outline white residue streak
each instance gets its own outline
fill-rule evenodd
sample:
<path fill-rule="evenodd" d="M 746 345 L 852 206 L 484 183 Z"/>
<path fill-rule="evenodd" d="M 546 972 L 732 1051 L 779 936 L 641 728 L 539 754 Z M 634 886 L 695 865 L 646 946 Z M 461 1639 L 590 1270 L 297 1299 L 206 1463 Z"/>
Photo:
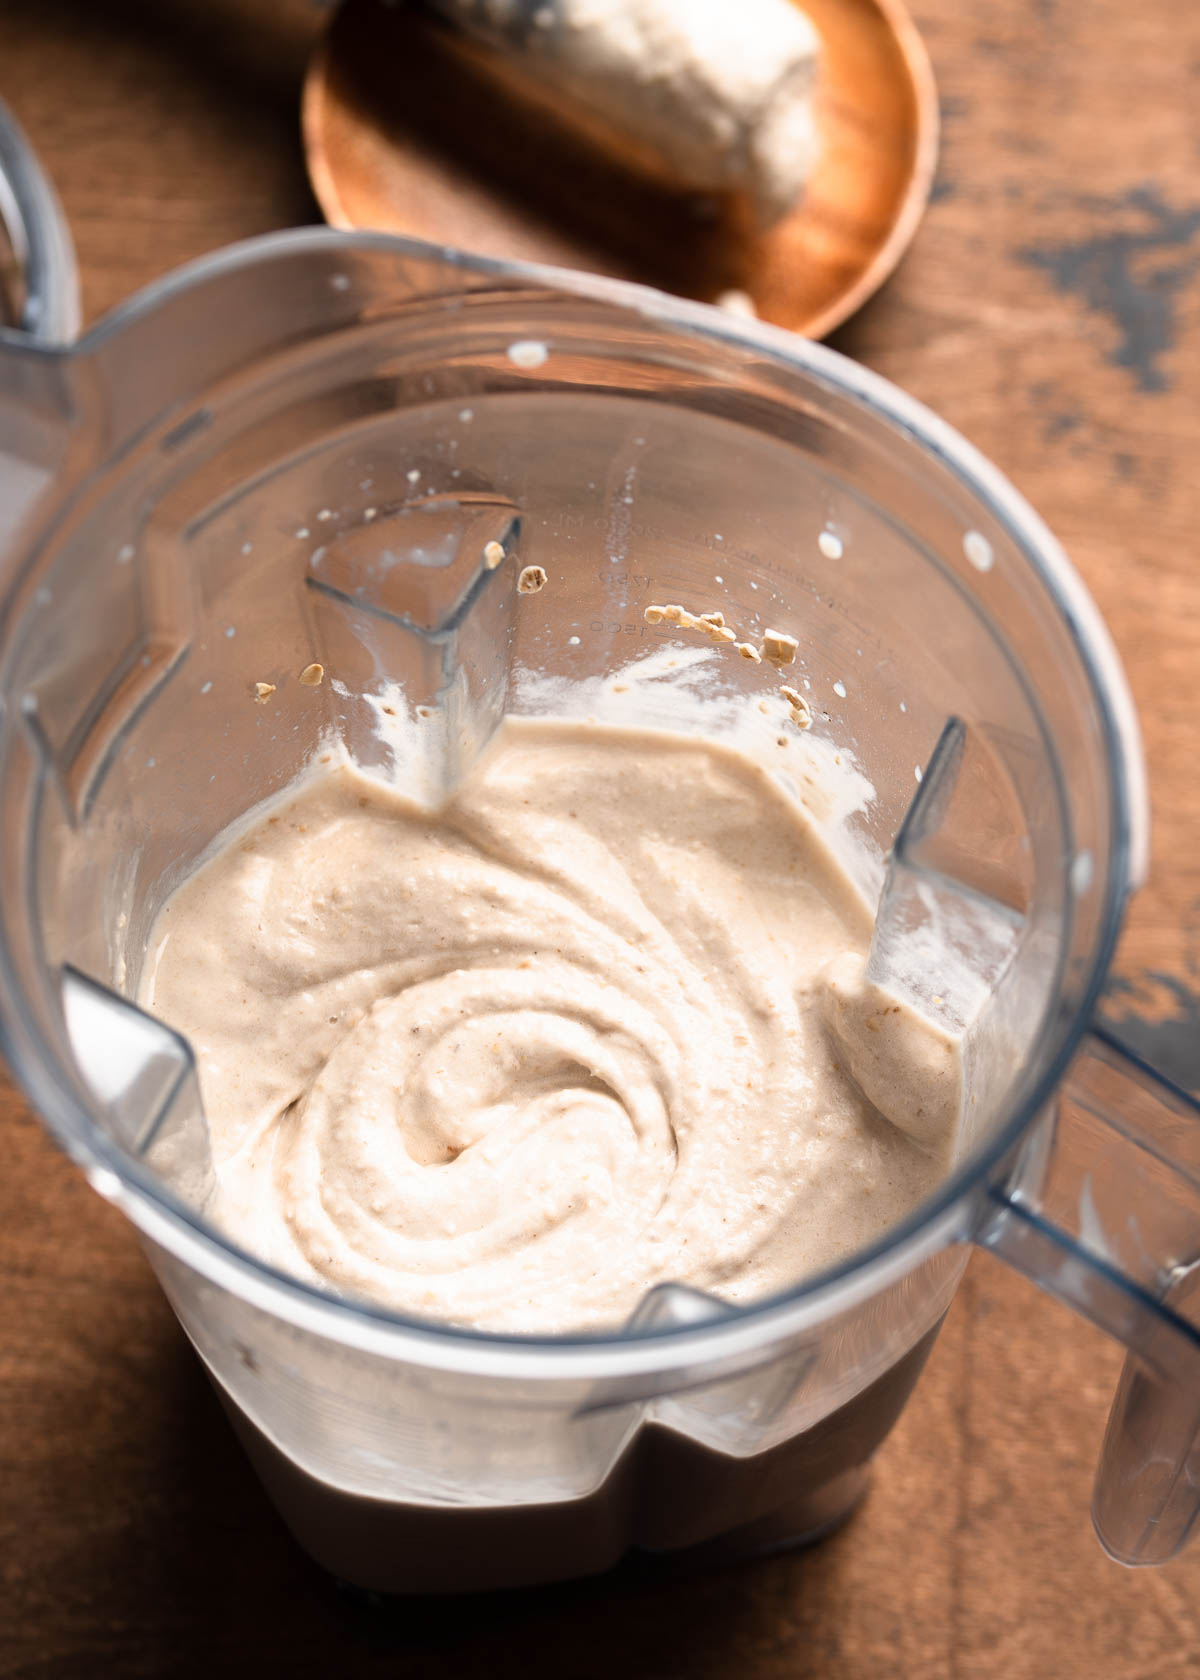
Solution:
<path fill-rule="evenodd" d="M 976 530 L 970 530 L 964 534 L 962 546 L 964 554 L 969 563 L 982 573 L 989 571 L 994 565 L 994 553 L 991 543 L 982 533 Z"/>
<path fill-rule="evenodd" d="M 1079 1192 L 1079 1235 L 1082 1246 L 1087 1250 L 1105 1260 L 1111 1260 L 1112 1254 L 1095 1201 L 1092 1182 L 1092 1176 L 1089 1172 L 1084 1178 Z"/>
<path fill-rule="evenodd" d="M 544 342 L 536 340 L 519 340 L 510 344 L 507 349 L 507 357 L 515 366 L 527 370 L 535 369 L 544 365 L 548 358 L 548 348 Z"/>
<path fill-rule="evenodd" d="M 715 300 L 716 306 L 732 316 L 748 319 L 757 319 L 758 313 L 753 299 L 749 293 L 741 289 L 731 288 L 719 294 Z"/>

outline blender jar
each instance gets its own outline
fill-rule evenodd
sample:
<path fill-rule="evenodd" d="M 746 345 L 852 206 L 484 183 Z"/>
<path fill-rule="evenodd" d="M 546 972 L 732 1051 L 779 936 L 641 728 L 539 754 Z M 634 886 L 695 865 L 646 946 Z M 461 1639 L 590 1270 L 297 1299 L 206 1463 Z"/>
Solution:
<path fill-rule="evenodd" d="M 458 255 L 406 241 L 316 232 L 276 236 L 222 253 L 158 284 L 66 349 L 4 338 L 0 360 L 0 794 L 0 1015 L 5 1053 L 55 1137 L 140 1230 L 153 1266 L 280 1510 L 304 1545 L 339 1576 L 381 1590 L 460 1590 L 596 1572 L 630 1548 L 752 1547 L 815 1536 L 848 1512 L 919 1371 L 973 1244 L 988 1247 L 1125 1342 L 1131 1351 L 1104 1449 L 1093 1514 L 1104 1545 L 1125 1562 L 1162 1562 L 1183 1543 L 1195 1517 L 1200 1354 L 1188 1289 L 1200 1225 L 1197 1109 L 1088 1025 L 1128 893 L 1145 864 L 1145 805 L 1140 745 L 1122 674 L 1096 611 L 1050 535 L 994 470 L 930 414 L 844 358 L 783 333 L 628 285 Z M 611 678 L 663 646 L 643 608 L 677 599 L 794 633 L 817 719 L 804 753 L 844 753 L 875 789 L 865 806 L 809 803 L 878 907 L 873 969 L 965 1030 L 971 1117 L 961 1158 L 935 1197 L 867 1252 L 770 1300 L 738 1310 L 680 1285 L 655 1288 L 620 1331 L 578 1336 L 505 1336 L 451 1329 L 329 1294 L 271 1270 L 204 1220 L 211 1161 L 190 1047 L 131 1001 L 149 928 L 165 898 L 227 825 L 294 777 L 330 730 L 381 774 L 409 775 L 376 725 L 385 682 L 446 714 L 445 775 L 456 776 L 504 714 L 573 710 L 670 722 L 686 670 L 627 685 Z M 696 682 L 710 734 L 736 733 L 765 679 L 742 661 L 722 661 Z M 912 957 L 931 928 L 957 979 L 947 1004 Z M 514 612 L 513 568 L 532 563 L 552 574 L 536 613 Z M 494 538 L 507 558 L 490 577 L 472 559 Z M 295 674 L 314 660 L 329 680 L 305 690 Z"/>

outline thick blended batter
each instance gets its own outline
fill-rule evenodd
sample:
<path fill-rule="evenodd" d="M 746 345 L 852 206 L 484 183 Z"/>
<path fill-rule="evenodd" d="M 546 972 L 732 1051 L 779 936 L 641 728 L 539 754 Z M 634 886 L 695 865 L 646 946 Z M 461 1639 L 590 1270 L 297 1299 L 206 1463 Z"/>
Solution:
<path fill-rule="evenodd" d="M 673 1279 L 741 1303 L 783 1288 L 878 1236 L 926 1196 L 948 1165 L 961 1085 L 957 1045 L 862 979 L 871 915 L 805 815 L 769 774 L 732 749 L 668 734 L 583 723 L 509 721 L 454 799 L 432 814 L 347 766 L 310 777 L 221 849 L 166 903 L 154 931 L 140 1001 L 189 1037 L 196 1051 L 219 1185 L 211 1217 L 248 1251 L 308 1279 L 426 1317 L 501 1331 L 555 1331 L 620 1324 L 652 1285 Z M 897 1109 L 886 1119 L 863 1092 Z"/>

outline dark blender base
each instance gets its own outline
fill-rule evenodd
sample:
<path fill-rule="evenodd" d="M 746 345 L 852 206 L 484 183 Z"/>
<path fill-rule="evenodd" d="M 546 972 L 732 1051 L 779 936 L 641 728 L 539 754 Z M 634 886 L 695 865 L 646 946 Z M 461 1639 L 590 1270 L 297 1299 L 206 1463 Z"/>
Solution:
<path fill-rule="evenodd" d="M 866 1487 L 869 1460 L 893 1426 L 925 1363 L 940 1325 L 935 1325 L 907 1354 L 864 1391 L 806 1432 L 758 1455 L 743 1458 L 719 1453 L 653 1424 L 641 1432 L 600 1487 L 582 1499 L 515 1506 L 414 1505 L 349 1494 L 307 1475 L 221 1395 L 238 1435 L 280 1514 L 301 1546 L 330 1573 L 353 1586 L 384 1594 L 445 1594 L 530 1586 L 603 1573 L 632 1551 L 654 1554 L 670 1571 L 718 1563 L 816 1541 L 848 1517 Z"/>

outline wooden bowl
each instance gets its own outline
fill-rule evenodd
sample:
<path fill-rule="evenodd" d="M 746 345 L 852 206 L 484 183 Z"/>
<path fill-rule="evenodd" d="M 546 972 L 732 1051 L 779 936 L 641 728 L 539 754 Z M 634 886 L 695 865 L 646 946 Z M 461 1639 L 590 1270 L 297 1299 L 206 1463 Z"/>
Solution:
<path fill-rule="evenodd" d="M 442 27 L 385 0 L 345 0 L 311 60 L 303 89 L 302 124 L 309 173 L 318 201 L 333 227 L 395 232 L 507 259 L 547 262 L 641 281 L 677 294 L 713 302 L 732 290 L 746 293 L 759 317 L 813 338 L 825 337 L 863 303 L 892 271 L 916 229 L 933 181 L 938 137 L 937 95 L 925 47 L 899 0 L 807 0 L 804 7 L 824 43 L 816 106 L 821 154 L 797 207 L 765 233 L 750 231 L 740 206 L 674 193 L 634 175 L 515 97 L 481 69 L 479 54 Z"/>

